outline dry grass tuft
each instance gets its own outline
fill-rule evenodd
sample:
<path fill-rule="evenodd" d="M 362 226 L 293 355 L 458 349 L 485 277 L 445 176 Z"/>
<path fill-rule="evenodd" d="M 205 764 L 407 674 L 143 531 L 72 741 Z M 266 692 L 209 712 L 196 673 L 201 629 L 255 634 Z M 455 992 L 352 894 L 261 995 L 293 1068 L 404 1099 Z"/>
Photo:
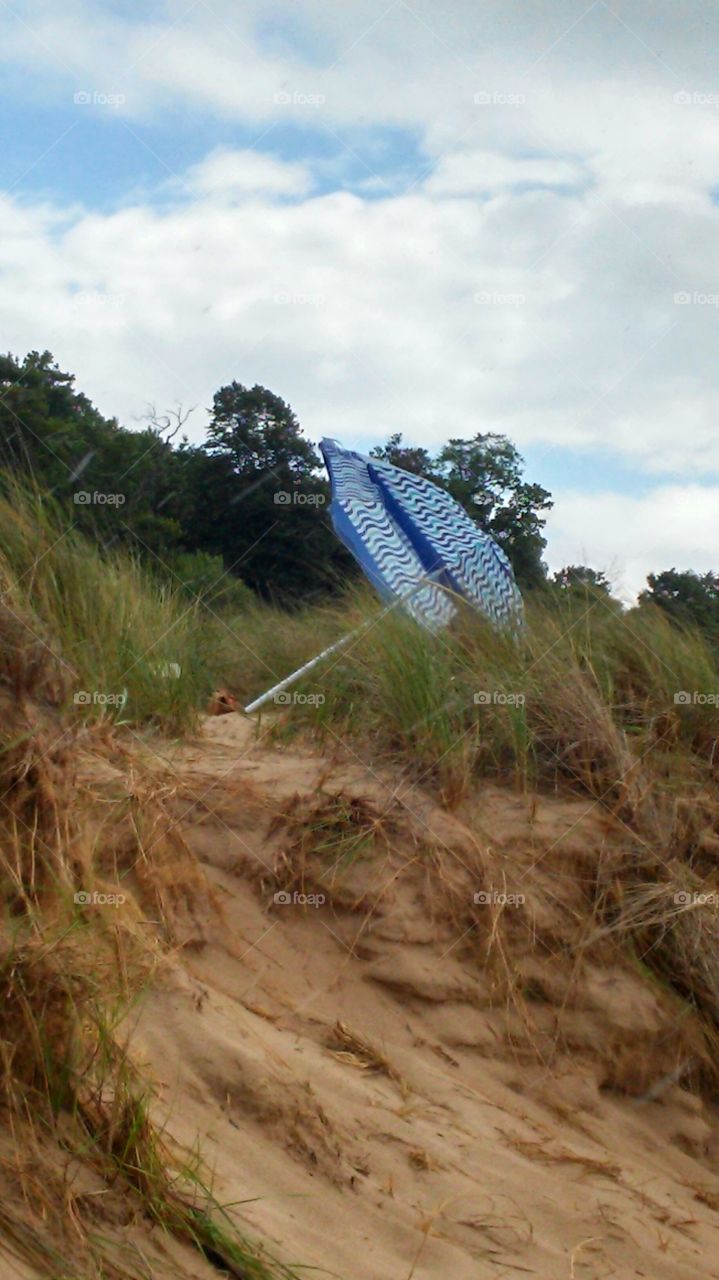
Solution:
<path fill-rule="evenodd" d="M 202 942 L 201 917 L 213 909 L 211 893 L 170 812 L 171 796 L 153 779 L 140 782 L 131 770 L 92 792 L 79 779 L 78 746 L 87 733 L 70 727 L 61 710 L 66 690 L 64 663 L 33 622 L 5 603 L 0 608 L 0 893 L 4 910 L 0 922 L 0 1194 L 0 1228 L 8 1248 L 43 1274 L 77 1280 L 150 1280 L 153 1265 L 123 1239 L 123 1222 L 112 1217 L 120 1205 L 136 1222 L 156 1223 L 173 1239 L 185 1243 L 226 1274 L 246 1280 L 291 1280 L 293 1273 L 247 1240 L 210 1194 L 198 1155 L 171 1150 L 153 1122 L 146 1088 L 118 1031 L 134 999 L 163 955 L 157 938 L 174 943 Z M 93 907 L 85 901 L 96 887 L 122 893 L 123 905 Z M 160 927 L 147 931 L 142 912 L 150 905 Z M 94 1179 L 94 1189 L 80 1193 L 77 1188 Z"/>
<path fill-rule="evenodd" d="M 549 1146 L 545 1143 L 528 1140 L 516 1135 L 509 1135 L 508 1140 L 511 1146 L 529 1159 L 536 1160 L 550 1165 L 567 1164 L 575 1165 L 587 1173 L 600 1175 L 616 1182 L 621 1181 L 622 1169 L 613 1162 L 580 1154 L 562 1146 Z"/>
<path fill-rule="evenodd" d="M 321 792 L 311 797 L 296 795 L 271 821 L 268 833 L 270 837 L 280 834 L 284 837 L 274 865 L 273 889 L 305 894 L 322 893 L 338 906 L 357 911 L 362 910 L 377 887 L 377 861 L 372 862 L 372 883 L 368 883 L 362 867 L 377 853 L 387 857 L 392 836 L 397 832 L 398 824 L 393 811 L 379 812 L 374 803 L 366 797 L 340 792 Z"/>
<path fill-rule="evenodd" d="M 7 593 L 0 607 L 0 834 L 0 877 L 10 909 L 19 909 L 35 900 L 45 885 L 71 881 L 64 853 L 70 838 L 70 801 L 73 785 L 73 735 L 58 712 L 67 690 L 67 670 L 47 638 L 43 638 L 41 623 L 9 604 Z"/>
<path fill-rule="evenodd" d="M 409 1086 L 385 1055 L 367 1039 L 351 1029 L 339 1019 L 328 1033 L 327 1046 L 333 1051 L 333 1055 L 338 1061 L 358 1069 L 383 1074 L 395 1083 L 405 1098 L 409 1092 Z"/>

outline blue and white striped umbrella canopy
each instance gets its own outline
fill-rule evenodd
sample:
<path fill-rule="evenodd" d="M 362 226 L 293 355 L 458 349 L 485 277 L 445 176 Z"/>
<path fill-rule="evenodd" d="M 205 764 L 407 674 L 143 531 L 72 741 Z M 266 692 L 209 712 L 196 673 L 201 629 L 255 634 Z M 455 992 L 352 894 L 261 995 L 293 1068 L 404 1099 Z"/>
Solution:
<path fill-rule="evenodd" d="M 442 586 L 468 601 L 497 625 L 517 624 L 522 618 L 522 599 L 508 559 L 496 542 L 479 528 L 453 498 L 426 479 L 380 461 L 343 448 L 336 440 L 324 439 L 320 445 L 332 486 L 331 515 L 334 529 L 382 597 L 388 601 L 404 598 L 404 608 L 419 622 L 435 631 L 446 627 L 456 613 L 456 604 Z"/>

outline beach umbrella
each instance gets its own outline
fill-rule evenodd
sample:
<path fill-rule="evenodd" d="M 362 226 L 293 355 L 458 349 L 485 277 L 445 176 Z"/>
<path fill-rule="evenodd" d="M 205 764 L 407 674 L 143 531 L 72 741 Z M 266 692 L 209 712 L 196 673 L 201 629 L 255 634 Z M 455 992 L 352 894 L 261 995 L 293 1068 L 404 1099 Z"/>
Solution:
<path fill-rule="evenodd" d="M 324 439 L 320 446 L 332 483 L 331 517 L 335 531 L 384 599 L 401 601 L 403 607 L 424 625 L 435 631 L 449 624 L 457 608 L 443 587 L 467 601 L 498 625 L 517 624 L 522 618 L 522 601 L 509 560 L 495 540 L 485 533 L 450 495 L 425 478 L 389 464 L 343 448 L 336 440 Z"/>
<path fill-rule="evenodd" d="M 336 534 L 359 563 L 366 576 L 386 602 L 385 613 L 398 606 L 433 633 L 445 629 L 457 612 L 457 602 L 462 598 L 498 626 L 519 627 L 522 619 L 522 600 L 509 560 L 495 541 L 477 526 L 451 496 L 424 478 L 343 447 L 336 440 L 324 439 L 320 445 L 332 486 L 331 518 Z M 334 644 L 246 707 L 249 713 L 280 693 L 357 635 L 356 630 Z"/>

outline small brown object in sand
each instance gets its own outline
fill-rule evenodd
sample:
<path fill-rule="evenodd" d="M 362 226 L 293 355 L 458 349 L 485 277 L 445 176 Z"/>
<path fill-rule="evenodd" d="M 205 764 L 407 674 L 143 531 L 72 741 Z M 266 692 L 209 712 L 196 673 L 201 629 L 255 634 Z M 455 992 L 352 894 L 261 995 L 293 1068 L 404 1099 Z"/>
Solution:
<path fill-rule="evenodd" d="M 210 700 L 208 708 L 208 714 L 213 715 L 224 715 L 236 711 L 237 707 L 236 698 L 225 690 L 221 689 L 214 692 Z"/>

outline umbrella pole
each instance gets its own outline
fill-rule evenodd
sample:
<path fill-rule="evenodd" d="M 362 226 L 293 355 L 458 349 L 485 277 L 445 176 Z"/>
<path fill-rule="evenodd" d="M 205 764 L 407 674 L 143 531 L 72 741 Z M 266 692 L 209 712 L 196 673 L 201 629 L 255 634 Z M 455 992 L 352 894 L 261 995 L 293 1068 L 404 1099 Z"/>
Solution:
<path fill-rule="evenodd" d="M 342 648 L 363 630 L 362 625 L 328 647 L 315 657 L 306 663 L 290 675 L 275 685 L 262 695 L 253 701 L 244 708 L 245 713 L 250 714 L 293 684 L 328 656 Z"/>
<path fill-rule="evenodd" d="M 436 581 L 437 571 L 424 575 L 405 595 L 398 597 L 389 604 L 370 623 L 364 623 L 328 647 L 315 657 L 253 701 L 244 708 L 245 713 L 250 714 L 293 684 L 328 656 L 344 647 L 350 641 L 372 627 L 399 605 L 404 603 L 429 582 Z"/>

